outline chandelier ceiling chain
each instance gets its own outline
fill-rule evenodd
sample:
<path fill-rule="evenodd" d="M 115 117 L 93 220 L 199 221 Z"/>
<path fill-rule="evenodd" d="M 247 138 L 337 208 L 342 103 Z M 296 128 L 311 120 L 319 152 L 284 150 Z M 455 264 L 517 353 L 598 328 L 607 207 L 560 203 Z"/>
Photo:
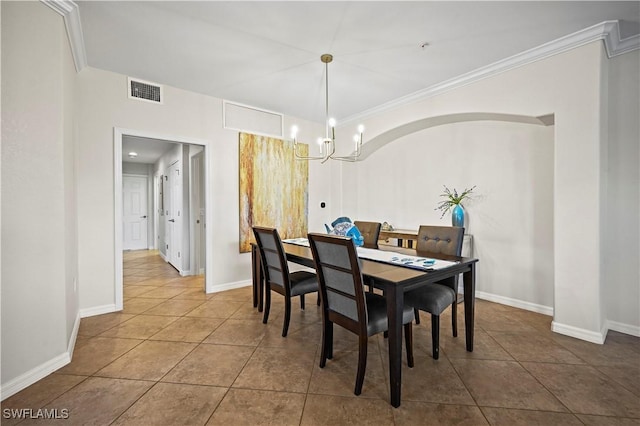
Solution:
<path fill-rule="evenodd" d="M 354 135 L 355 148 L 353 153 L 348 156 L 335 156 L 335 120 L 329 117 L 329 88 L 328 65 L 333 59 L 332 54 L 323 54 L 320 59 L 325 65 L 325 137 L 317 139 L 320 146 L 320 156 L 310 156 L 300 154 L 299 150 L 300 144 L 297 140 L 297 132 L 298 130 L 296 126 L 292 126 L 292 137 L 294 145 L 294 153 L 296 158 L 302 160 L 321 160 L 321 163 L 324 163 L 330 159 L 334 160 L 355 162 L 361 154 L 362 139 L 364 128 L 361 124 L 358 128 L 358 134 Z"/>

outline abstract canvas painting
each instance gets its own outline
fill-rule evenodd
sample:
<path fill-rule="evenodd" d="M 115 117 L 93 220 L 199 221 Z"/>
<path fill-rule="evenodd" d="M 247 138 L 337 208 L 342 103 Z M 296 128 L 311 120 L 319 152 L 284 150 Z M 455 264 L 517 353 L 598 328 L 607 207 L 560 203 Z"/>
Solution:
<path fill-rule="evenodd" d="M 282 239 L 306 237 L 308 225 L 308 162 L 295 159 L 293 143 L 274 138 L 244 133 L 239 134 L 239 150 L 240 234 L 239 252 L 250 252 L 250 245 L 254 240 L 252 226 L 272 227 L 277 229 Z M 301 145 L 298 151 L 304 155 L 308 154 L 308 145 Z"/>

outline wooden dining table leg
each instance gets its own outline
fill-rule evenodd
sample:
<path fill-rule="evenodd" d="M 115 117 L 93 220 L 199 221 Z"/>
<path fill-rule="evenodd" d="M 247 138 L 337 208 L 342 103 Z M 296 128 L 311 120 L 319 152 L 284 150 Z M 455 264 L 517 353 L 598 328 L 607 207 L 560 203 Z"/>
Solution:
<path fill-rule="evenodd" d="M 254 308 L 258 306 L 258 278 L 256 268 L 256 263 L 257 251 L 256 247 L 252 245 L 251 247 L 252 275 L 252 294 L 253 306 Z"/>
<path fill-rule="evenodd" d="M 475 263 L 471 263 L 469 266 L 470 270 L 463 274 L 464 298 L 465 331 L 466 343 L 466 350 L 472 353 L 474 342 L 474 320 L 475 298 Z"/>
<path fill-rule="evenodd" d="M 263 312 L 264 296 L 264 276 L 262 270 L 260 256 L 258 252 L 258 248 L 252 245 L 252 273 L 253 295 L 253 306 L 258 308 L 258 312 Z"/>
<path fill-rule="evenodd" d="M 258 311 L 262 313 L 264 308 L 265 290 L 266 285 L 263 270 L 261 264 L 260 256 L 258 256 L 258 264 L 257 268 L 258 282 L 258 287 L 259 291 L 258 296 L 259 300 L 258 301 Z"/>
<path fill-rule="evenodd" d="M 404 294 L 403 289 L 395 285 L 385 285 L 385 296 L 387 299 L 387 312 L 389 324 L 388 333 L 389 363 L 390 391 L 390 401 L 392 406 L 397 408 L 401 404 L 402 360 L 402 317 L 404 301 Z"/>

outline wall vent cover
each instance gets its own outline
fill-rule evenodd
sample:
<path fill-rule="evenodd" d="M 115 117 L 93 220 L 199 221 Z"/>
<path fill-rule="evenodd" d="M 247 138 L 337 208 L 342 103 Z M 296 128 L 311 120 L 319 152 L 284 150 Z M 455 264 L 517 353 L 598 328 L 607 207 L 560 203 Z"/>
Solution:
<path fill-rule="evenodd" d="M 128 78 L 128 97 L 132 99 L 136 99 L 154 103 L 163 104 L 162 86 L 158 84 L 137 79 Z"/>

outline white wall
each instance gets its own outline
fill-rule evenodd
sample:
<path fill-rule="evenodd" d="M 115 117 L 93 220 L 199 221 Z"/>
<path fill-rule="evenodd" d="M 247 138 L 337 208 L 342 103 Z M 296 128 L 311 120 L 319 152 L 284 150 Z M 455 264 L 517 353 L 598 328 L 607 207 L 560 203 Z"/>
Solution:
<path fill-rule="evenodd" d="M 344 211 L 354 216 L 390 222 L 395 228 L 416 229 L 422 224 L 451 225 L 451 214 L 441 218 L 441 213 L 435 209 L 444 185 L 461 190 L 477 185 L 472 201 L 464 203 L 467 211 L 466 232 L 474 236 L 474 256 L 482 259 L 478 269 L 477 290 L 528 303 L 527 308 L 551 315 L 553 307 L 553 127 L 489 121 L 452 124 L 428 129 L 400 138 L 378 150 L 363 162 L 347 168 L 349 179 L 354 179 L 354 187 L 367 189 L 357 193 L 351 208 Z"/>
<path fill-rule="evenodd" d="M 78 324 L 78 293 L 73 287 L 77 274 L 77 248 L 76 219 L 74 97 L 75 72 L 62 17 L 41 3 L 31 2 L 2 2 L 2 192 L 2 396 L 6 397 L 68 362 Z"/>
<path fill-rule="evenodd" d="M 79 270 L 81 290 L 81 309 L 114 304 L 114 251 L 113 160 L 113 127 L 166 135 L 168 140 L 172 140 L 171 135 L 209 141 L 212 151 L 208 189 L 212 193 L 214 221 L 211 225 L 215 236 L 213 252 L 213 267 L 206 274 L 212 274 L 214 286 L 237 283 L 249 283 L 251 273 L 249 253 L 238 253 L 239 204 L 238 199 L 238 132 L 222 129 L 222 100 L 165 86 L 163 106 L 128 99 L 126 90 L 127 76 L 87 67 L 78 74 L 79 108 L 78 122 L 80 143 L 79 148 L 78 190 Z M 327 214 L 319 208 L 320 199 L 330 202 L 331 187 L 324 182 L 331 180 L 330 170 L 313 163 L 310 168 L 310 201 L 309 218 L 310 230 L 321 230 Z M 300 140 L 315 140 L 314 136 L 323 132 L 321 125 L 285 117 L 285 129 L 295 122 L 300 127 Z"/>
<path fill-rule="evenodd" d="M 604 235 L 606 250 L 606 259 L 604 271 L 603 293 L 607 302 L 607 316 L 610 328 L 629 333 L 640 335 L 640 122 L 640 52 L 636 51 L 612 58 L 609 62 L 608 85 L 609 90 L 607 171 L 608 177 L 606 212 L 608 226 Z"/>
<path fill-rule="evenodd" d="M 603 283 L 603 266 L 606 252 L 601 238 L 609 229 L 603 229 L 602 210 L 606 200 L 601 192 L 607 187 L 602 164 L 602 154 L 608 122 L 603 115 L 607 102 L 607 87 L 601 83 L 606 77 L 607 61 L 602 42 L 595 42 L 559 55 L 508 71 L 463 87 L 391 110 L 371 115 L 365 122 L 369 139 L 384 132 L 420 119 L 455 113 L 478 112 L 515 114 L 534 117 L 554 113 L 555 117 L 555 132 L 553 153 L 554 195 L 553 215 L 554 287 L 553 302 L 555 311 L 553 330 L 591 341 L 602 341 L 606 332 L 605 316 L 606 308 L 600 294 Z M 356 186 L 346 180 L 342 184 L 344 200 L 355 199 L 360 191 L 377 192 L 376 188 L 361 181 Z M 534 299 L 534 295 L 518 294 L 512 289 L 501 286 L 502 296 L 509 298 L 526 297 L 525 302 L 545 303 L 546 298 Z M 440 177 L 429 174 L 429 160 L 425 158 L 425 168 L 416 171 L 415 181 L 439 181 Z M 402 165 L 413 153 L 400 151 L 388 161 Z M 626 318 L 634 317 L 630 326 L 638 331 L 637 310 L 627 306 Z M 628 78 L 638 78 L 637 69 L 627 66 L 620 70 Z M 496 220 L 477 216 L 472 213 L 472 227 L 477 228 L 479 220 Z M 524 252 L 514 261 L 522 266 L 528 264 Z M 527 269 L 520 271 L 530 280 L 536 278 L 533 270 Z M 473 184 L 474 175 L 460 176 L 461 182 Z M 481 257 L 478 270 L 493 267 Z M 411 210 L 413 205 L 399 204 L 394 207 L 399 210 Z M 502 200 L 486 198 L 483 202 L 502 204 Z M 504 166 L 492 163 L 485 165 L 487 169 Z M 486 241 L 475 240 L 479 247 L 486 246 Z M 628 124 L 618 124 L 625 129 L 630 128 Z M 346 174 L 350 166 L 344 166 Z M 483 170 L 477 167 L 473 173 Z M 536 251 L 528 247 L 527 252 Z"/>
<path fill-rule="evenodd" d="M 71 355 L 75 344 L 75 335 L 79 326 L 79 288 L 77 280 L 78 276 L 78 243 L 77 188 L 76 184 L 77 174 L 77 151 L 76 147 L 77 139 L 76 112 L 77 100 L 76 83 L 76 71 L 71 50 L 67 38 L 66 30 L 58 17 L 60 45 L 62 81 L 63 133 L 62 132 L 63 156 L 64 205 L 65 263 L 66 322 L 66 333 L 69 355 Z"/>

